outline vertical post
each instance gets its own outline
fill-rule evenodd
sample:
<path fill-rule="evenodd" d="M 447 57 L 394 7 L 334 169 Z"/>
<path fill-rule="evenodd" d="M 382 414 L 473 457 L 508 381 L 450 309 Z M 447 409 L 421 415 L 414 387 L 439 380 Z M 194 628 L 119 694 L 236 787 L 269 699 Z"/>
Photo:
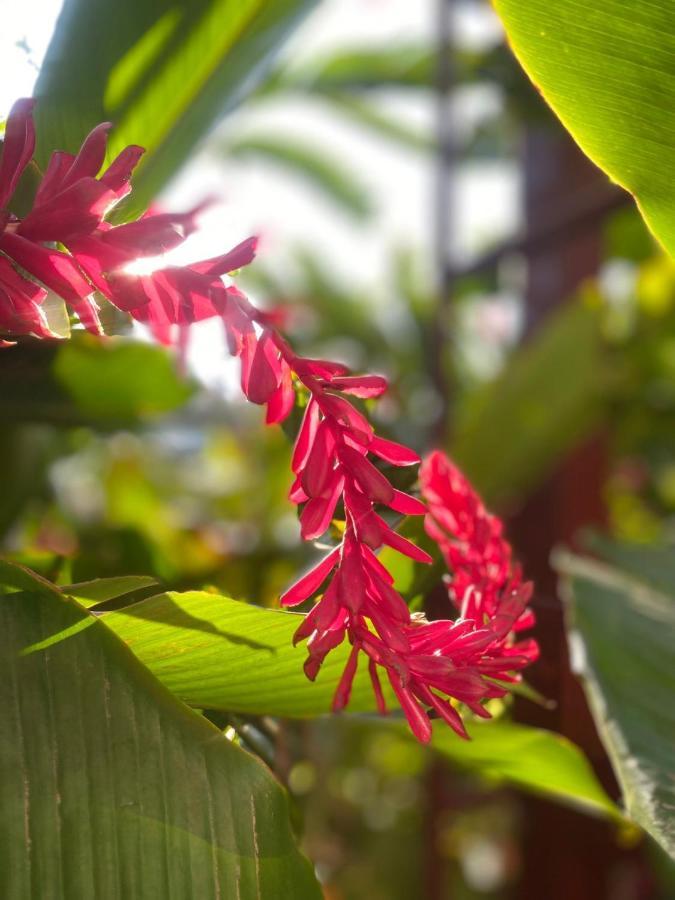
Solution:
<path fill-rule="evenodd" d="M 436 128 L 437 150 L 435 187 L 433 200 L 434 242 L 437 300 L 435 314 L 431 320 L 429 337 L 430 353 L 429 361 L 431 378 L 440 400 L 440 410 L 433 432 L 434 438 L 439 441 L 446 437 L 451 415 L 452 391 L 444 362 L 448 328 L 448 317 L 452 299 L 453 287 L 451 256 L 454 220 L 454 203 L 453 190 L 457 147 L 451 106 L 455 77 L 453 57 L 453 0 L 437 0 L 437 30 L 436 87 L 437 117 Z"/>

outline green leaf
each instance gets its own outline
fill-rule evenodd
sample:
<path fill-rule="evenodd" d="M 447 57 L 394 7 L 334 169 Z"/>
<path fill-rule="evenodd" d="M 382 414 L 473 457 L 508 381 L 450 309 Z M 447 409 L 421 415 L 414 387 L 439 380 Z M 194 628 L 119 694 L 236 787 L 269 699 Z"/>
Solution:
<path fill-rule="evenodd" d="M 352 122 L 363 127 L 374 134 L 384 138 L 406 148 L 418 151 L 433 151 L 436 147 L 438 142 L 430 134 L 401 122 L 399 118 L 382 113 L 377 105 L 371 101 L 362 100 L 359 96 L 351 95 L 345 92 L 326 92 L 323 96 L 334 108 Z"/>
<path fill-rule="evenodd" d="M 77 601 L 81 605 L 87 608 L 106 601 L 136 594 L 138 591 L 158 585 L 156 579 L 148 576 L 117 576 L 119 577 L 102 578 L 74 584 L 62 586 L 61 591 Z"/>
<path fill-rule="evenodd" d="M 301 668 L 306 652 L 304 647 L 292 648 L 292 636 L 302 617 L 297 614 L 265 609 L 206 593 L 166 593 L 103 616 L 103 621 L 114 631 L 165 686 L 192 706 L 248 714 L 305 717 L 326 714 L 349 651 L 343 644 L 328 656 L 315 683 L 307 681 Z M 464 742 L 439 723 L 435 726 L 432 747 L 459 764 L 469 766 L 489 777 L 500 778 L 523 787 L 615 816 L 617 812 L 593 776 L 590 766 L 578 748 L 556 734 L 514 724 L 494 722 L 486 724 L 470 723 L 471 742 Z M 362 663 L 356 677 L 349 708 L 351 713 L 374 711 L 375 707 L 367 672 Z M 403 729 L 402 722 L 391 726 Z"/>
<path fill-rule="evenodd" d="M 673 654 L 673 636 L 675 632 L 675 581 L 671 580 L 672 564 L 659 548 L 632 549 L 626 566 L 620 565 L 623 552 L 618 545 L 611 554 L 615 565 L 559 553 L 555 562 L 562 575 L 570 613 L 569 636 L 573 665 L 582 678 L 596 723 L 621 785 L 627 810 L 631 817 L 653 836 L 671 856 L 675 856 L 675 783 L 673 776 L 675 769 L 675 658 Z M 653 587 L 654 579 L 642 576 L 652 568 L 664 588 L 670 579 L 670 588 L 663 590 Z"/>
<path fill-rule="evenodd" d="M 127 144 L 138 143 L 147 150 L 135 177 L 131 204 L 126 211 L 141 212 L 190 154 L 197 142 L 210 130 L 217 119 L 237 106 L 258 84 L 281 43 L 318 0 L 200 0 L 116 0 L 66 0 L 37 82 L 38 161 L 44 166 L 51 149 L 75 151 L 88 131 L 101 121 L 112 121 L 116 126 L 110 142 L 111 156 Z"/>
<path fill-rule="evenodd" d="M 491 504 L 501 504 L 519 496 L 552 470 L 558 460 L 598 426 L 604 414 L 609 379 L 603 359 L 597 313 L 581 303 L 575 301 L 554 314 L 539 334 L 512 358 L 502 375 L 471 399 L 471 405 L 460 411 L 450 453 Z"/>
<path fill-rule="evenodd" d="M 178 374 L 176 362 L 164 348 L 127 339 L 111 338 L 102 343 L 91 336 L 82 334 L 60 348 L 54 367 L 54 374 L 76 402 L 82 412 L 94 419 L 103 420 L 127 421 L 142 416 L 149 416 L 167 412 L 183 404 L 191 396 L 193 389 L 190 383 Z"/>
<path fill-rule="evenodd" d="M 611 178 L 634 194 L 649 227 L 672 255 L 675 251 L 675 188 L 671 174 L 675 160 L 675 79 L 672 62 L 675 51 L 675 30 L 671 0 L 628 3 L 623 0 L 600 0 L 588 5 L 576 0 L 495 0 L 495 7 L 504 24 L 514 52 L 527 73 L 580 146 Z"/>
<path fill-rule="evenodd" d="M 311 147 L 305 142 L 299 142 L 272 135 L 259 134 L 228 141 L 222 148 L 227 155 L 240 159 L 255 157 L 282 167 L 303 178 L 346 212 L 358 219 L 364 219 L 372 211 L 366 187 L 359 185 L 357 176 L 333 156 L 316 147 Z"/>
<path fill-rule="evenodd" d="M 328 656 L 316 681 L 309 683 L 302 670 L 307 648 L 303 645 L 292 647 L 292 638 L 303 617 L 299 614 L 265 609 L 206 592 L 169 592 L 137 603 L 118 611 L 105 614 L 104 621 L 172 692 L 192 706 L 250 714 L 306 717 L 328 713 L 337 682 L 346 662 L 349 648 L 343 645 Z M 375 705 L 367 672 L 360 670 L 355 681 L 350 708 L 354 711 L 375 711 Z"/>
<path fill-rule="evenodd" d="M 435 728 L 431 746 L 437 752 L 455 764 L 475 772 L 484 778 L 517 786 L 527 791 L 548 796 L 592 813 L 606 815 L 619 821 L 622 817 L 599 783 L 590 764 L 578 747 L 562 736 L 549 731 L 502 720 L 491 722 L 475 722 L 471 730 L 471 741 L 462 741 L 448 728 Z"/>
<path fill-rule="evenodd" d="M 0 597 L 0 801 L 3 812 L 3 838 L 0 848 L 0 893 L 7 898 L 46 897 L 67 899 L 79 897 L 180 898 L 320 898 L 320 892 L 307 861 L 300 856 L 291 834 L 286 796 L 263 764 L 226 740 L 216 728 L 177 700 L 150 675 L 103 624 L 69 600 L 51 594 L 15 593 Z"/>

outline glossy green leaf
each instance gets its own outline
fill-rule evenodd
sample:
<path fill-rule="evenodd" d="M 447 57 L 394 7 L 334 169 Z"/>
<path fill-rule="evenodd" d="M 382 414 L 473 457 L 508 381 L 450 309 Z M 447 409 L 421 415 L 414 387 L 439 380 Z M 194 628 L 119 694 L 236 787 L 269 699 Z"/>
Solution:
<path fill-rule="evenodd" d="M 675 633 L 675 580 L 670 580 L 672 565 L 659 548 L 632 549 L 626 566 L 621 566 L 622 550 L 617 546 L 612 553 L 613 565 L 559 553 L 556 564 L 563 577 L 570 611 L 569 634 L 573 665 L 583 680 L 596 723 L 621 785 L 626 807 L 631 817 L 651 834 L 671 856 L 675 856 L 675 707 L 675 657 L 673 653 L 673 637 Z M 654 587 L 654 579 L 645 574 L 651 569 L 662 572 L 671 583 L 668 589 L 664 577 L 659 578 L 661 590 Z"/>
<path fill-rule="evenodd" d="M 104 620 L 161 682 L 190 705 L 248 714 L 306 717 L 326 714 L 348 654 L 343 645 L 328 656 L 315 683 L 308 682 L 302 670 L 305 647 L 292 648 L 292 635 L 302 618 L 298 614 L 264 609 L 206 593 L 166 593 L 103 616 Z M 470 724 L 471 742 L 464 742 L 440 723 L 435 726 L 432 747 L 458 764 L 469 766 L 486 776 L 499 779 L 607 814 L 617 814 L 579 749 L 561 736 L 516 724 L 495 722 Z M 349 709 L 350 713 L 374 711 L 375 706 L 367 672 L 361 663 L 355 682 Z M 390 726 L 405 729 L 400 721 Z"/>
<path fill-rule="evenodd" d="M 321 894 L 307 861 L 298 852 L 290 830 L 287 799 L 266 766 L 226 740 L 216 728 L 170 695 L 102 624 L 72 601 L 52 594 L 14 593 L 0 597 L 0 801 L 3 812 L 3 838 L 0 844 L 0 894 L 8 900 L 28 898 L 106 898 L 200 900 L 223 898 L 319 898 Z"/>
<path fill-rule="evenodd" d="M 675 156 L 675 75 L 672 64 L 675 51 L 675 22 L 671 0 L 628 3 L 624 0 L 598 0 L 590 4 L 575 0 L 494 0 L 515 54 L 536 86 L 584 151 L 618 183 L 634 194 L 648 225 L 670 253 L 675 253 L 675 186 L 671 175 Z"/>
<path fill-rule="evenodd" d="M 226 154 L 238 159 L 257 158 L 293 173 L 303 179 L 347 213 L 359 219 L 367 217 L 371 210 L 367 188 L 359 183 L 358 176 L 341 162 L 321 149 L 311 147 L 307 143 L 272 135 L 258 134 L 231 140 L 222 148 Z"/>
<path fill-rule="evenodd" d="M 116 0 L 66 0 L 36 84 L 39 163 L 45 165 L 49 151 L 56 148 L 74 151 L 89 130 L 101 121 L 112 121 L 116 127 L 109 146 L 111 154 L 134 142 L 147 149 L 134 181 L 133 211 L 143 210 L 219 118 L 240 103 L 258 85 L 280 44 L 318 0 L 196 0 Z"/>
<path fill-rule="evenodd" d="M 459 740 L 450 729 L 435 728 L 432 744 L 434 750 L 455 764 L 475 772 L 484 778 L 517 786 L 527 791 L 552 797 L 591 813 L 607 815 L 618 821 L 622 816 L 600 785 L 590 764 L 577 747 L 564 737 L 549 731 L 522 725 L 508 721 L 499 720 L 494 722 L 473 722 L 470 742 Z"/>
<path fill-rule="evenodd" d="M 121 610 L 105 614 L 104 621 L 172 692 L 192 706 L 227 710 L 240 713 L 306 717 L 320 715 L 329 711 L 334 690 L 347 658 L 348 648 L 343 645 L 328 656 L 316 681 L 309 683 L 302 670 L 307 648 L 303 645 L 292 647 L 292 635 L 302 620 L 301 614 L 269 610 L 206 592 L 169 592 L 134 604 Z M 350 707 L 353 711 L 374 711 L 375 705 L 367 673 L 360 671 L 355 682 Z"/>
<path fill-rule="evenodd" d="M 524 348 L 516 353 L 502 374 L 473 397 L 470 405 L 459 412 L 451 454 L 489 503 L 500 504 L 520 495 L 550 472 L 560 458 L 599 425 L 604 415 L 609 380 L 602 353 L 598 317 L 595 311 L 576 301 L 562 308 Z"/>
<path fill-rule="evenodd" d="M 61 347 L 54 365 L 54 373 L 61 385 L 65 387 L 82 412 L 95 420 L 127 421 L 142 416 L 150 416 L 164 413 L 181 405 L 192 395 L 191 383 L 179 374 L 176 361 L 164 348 L 127 339 L 111 338 L 104 343 L 83 334 Z"/>

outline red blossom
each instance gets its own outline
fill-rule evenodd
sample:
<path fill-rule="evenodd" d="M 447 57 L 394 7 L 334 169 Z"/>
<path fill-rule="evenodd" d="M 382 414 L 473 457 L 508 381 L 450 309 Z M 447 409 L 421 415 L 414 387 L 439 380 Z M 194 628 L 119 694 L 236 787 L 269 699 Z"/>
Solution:
<path fill-rule="evenodd" d="M 462 737 L 467 736 L 456 703 L 462 703 L 478 716 L 487 716 L 484 701 L 505 695 L 506 687 L 537 654 L 535 641 L 515 642 L 514 633 L 534 624 L 527 607 L 532 585 L 523 583 L 498 519 L 489 514 L 465 478 L 443 454 L 433 452 L 422 465 L 419 478 L 428 508 L 417 498 L 394 488 L 381 466 L 413 466 L 421 461 L 413 450 L 379 436 L 355 401 L 379 397 L 388 385 L 380 375 L 353 375 L 341 363 L 298 356 L 276 329 L 279 318 L 256 309 L 236 287 L 224 283 L 221 277 L 253 261 L 257 242 L 251 237 L 221 256 L 180 267 L 166 266 L 146 275 L 132 275 L 127 266 L 136 259 L 160 254 L 180 244 L 194 229 L 200 206 L 185 214 L 150 213 L 129 224 L 112 226 L 104 217 L 130 190 L 130 177 L 144 150 L 127 146 L 101 175 L 109 125 L 95 127 L 77 155 L 53 153 L 30 211 L 22 220 L 11 212 L 12 195 L 34 151 L 33 101 L 16 102 L 8 119 L 0 164 L 0 330 L 9 334 L 54 338 L 41 306 L 49 289 L 60 295 L 88 330 L 101 333 L 95 292 L 148 326 L 158 341 L 184 349 L 190 324 L 213 316 L 222 320 L 230 353 L 241 361 L 241 389 L 251 402 L 265 406 L 267 423 L 284 422 L 296 404 L 296 391 L 307 402 L 290 463 L 295 478 L 288 497 L 300 508 L 300 534 L 308 541 L 322 536 L 339 517 L 339 544 L 282 596 L 281 604 L 294 607 L 313 597 L 318 599 L 295 633 L 295 642 L 307 640 L 306 675 L 314 680 L 327 654 L 347 639 L 352 648 L 333 699 L 334 711 L 346 707 L 360 659 L 365 658 L 379 711 L 387 711 L 379 672 L 382 668 L 415 736 L 426 742 L 431 736 L 431 717 L 441 717 Z M 376 553 L 385 545 L 418 562 L 429 563 L 432 557 L 392 528 L 392 515 L 425 515 L 426 532 L 437 542 L 449 568 L 448 591 L 459 618 L 430 622 L 412 614 Z"/>
<path fill-rule="evenodd" d="M 420 471 L 420 480 L 423 494 L 429 508 L 429 514 L 425 520 L 425 528 L 429 536 L 436 541 L 453 576 L 448 584 L 449 595 L 462 617 L 480 622 L 497 614 L 501 597 L 508 590 L 517 591 L 522 585 L 522 574 L 519 566 L 513 564 L 511 547 L 502 534 L 503 529 L 501 521 L 487 511 L 481 499 L 461 472 L 444 453 L 437 451 L 428 455 Z M 532 610 L 524 609 L 514 627 L 516 631 L 530 628 L 535 624 Z"/>
<path fill-rule="evenodd" d="M 102 335 L 96 292 L 149 327 L 162 343 L 180 343 L 181 328 L 205 318 L 220 315 L 223 302 L 217 295 L 225 289 L 219 276 L 249 263 L 255 254 L 255 239 L 249 239 L 227 254 L 185 267 L 166 267 L 144 277 L 126 272 L 128 265 L 141 258 L 160 255 L 178 246 L 196 229 L 195 221 L 204 203 L 183 214 L 152 213 L 125 224 L 113 226 L 104 219 L 130 191 L 130 177 L 144 151 L 140 146 L 128 146 L 101 172 L 110 124 L 99 124 L 86 138 L 77 156 L 57 150 L 52 154 L 29 213 L 21 219 L 12 212 L 12 197 L 24 170 L 31 160 L 35 145 L 32 100 L 17 100 L 8 117 L 0 162 L 0 290 L 0 328 L 13 335 L 30 334 L 43 338 L 54 337 L 41 309 L 47 289 L 59 295 L 89 331 Z M 16 264 L 35 281 L 29 281 L 11 265 Z"/>

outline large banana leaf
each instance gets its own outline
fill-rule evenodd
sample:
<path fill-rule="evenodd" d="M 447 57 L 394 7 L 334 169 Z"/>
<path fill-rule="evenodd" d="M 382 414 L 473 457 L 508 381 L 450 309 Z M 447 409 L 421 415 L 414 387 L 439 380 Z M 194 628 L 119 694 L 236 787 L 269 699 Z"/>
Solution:
<path fill-rule="evenodd" d="M 671 176 L 675 158 L 675 21 L 671 0 L 646 0 L 637 3 L 624 0 L 596 0 L 592 3 L 569 0 L 494 0 L 512 47 L 524 69 L 584 151 L 616 181 L 634 195 L 649 226 L 670 253 L 675 253 L 675 185 Z"/>
<path fill-rule="evenodd" d="M 609 564 L 567 555 L 558 555 L 558 567 L 563 575 L 570 606 L 570 640 L 573 662 L 583 680 L 599 731 L 620 780 L 628 813 L 653 836 L 671 856 L 675 856 L 675 658 L 673 650 L 675 631 L 675 581 L 672 564 L 673 548 L 623 548 L 615 545 L 607 555 L 613 561 Z"/>
<path fill-rule="evenodd" d="M 193 706 L 243 713 L 309 717 L 326 713 L 347 656 L 347 648 L 341 647 L 329 655 L 315 684 L 308 682 L 301 669 L 305 648 L 292 648 L 292 634 L 302 618 L 297 614 L 264 609 L 208 593 L 166 593 L 104 615 L 103 619 L 162 683 L 178 696 Z M 612 816 L 619 814 L 599 785 L 586 759 L 572 743 L 554 733 L 506 722 L 470 725 L 472 741 L 464 742 L 439 723 L 435 729 L 432 747 L 449 759 L 478 773 Z M 350 705 L 351 712 L 371 712 L 375 707 L 368 679 L 362 667 L 357 676 Z M 403 722 L 392 726 L 404 729 Z"/>
<path fill-rule="evenodd" d="M 307 861 L 299 854 L 290 831 L 287 800 L 270 772 L 260 762 L 226 740 L 220 732 L 163 688 L 104 625 L 75 603 L 25 571 L 4 566 L 1 581 L 26 590 L 0 595 L 0 799 L 3 820 L 0 847 L 0 894 L 5 900 L 95 898 L 100 900 L 164 898 L 178 900 L 221 898 L 319 898 L 320 892 Z"/>
<path fill-rule="evenodd" d="M 130 142 L 140 144 L 148 150 L 137 171 L 132 209 L 142 210 L 183 162 L 216 120 L 243 100 L 255 88 L 285 37 L 319 0 L 184 0 L 66 0 L 37 82 L 38 160 L 44 164 L 49 151 L 57 147 L 72 151 L 93 125 L 108 120 L 116 125 L 110 145 L 111 154 Z"/>

